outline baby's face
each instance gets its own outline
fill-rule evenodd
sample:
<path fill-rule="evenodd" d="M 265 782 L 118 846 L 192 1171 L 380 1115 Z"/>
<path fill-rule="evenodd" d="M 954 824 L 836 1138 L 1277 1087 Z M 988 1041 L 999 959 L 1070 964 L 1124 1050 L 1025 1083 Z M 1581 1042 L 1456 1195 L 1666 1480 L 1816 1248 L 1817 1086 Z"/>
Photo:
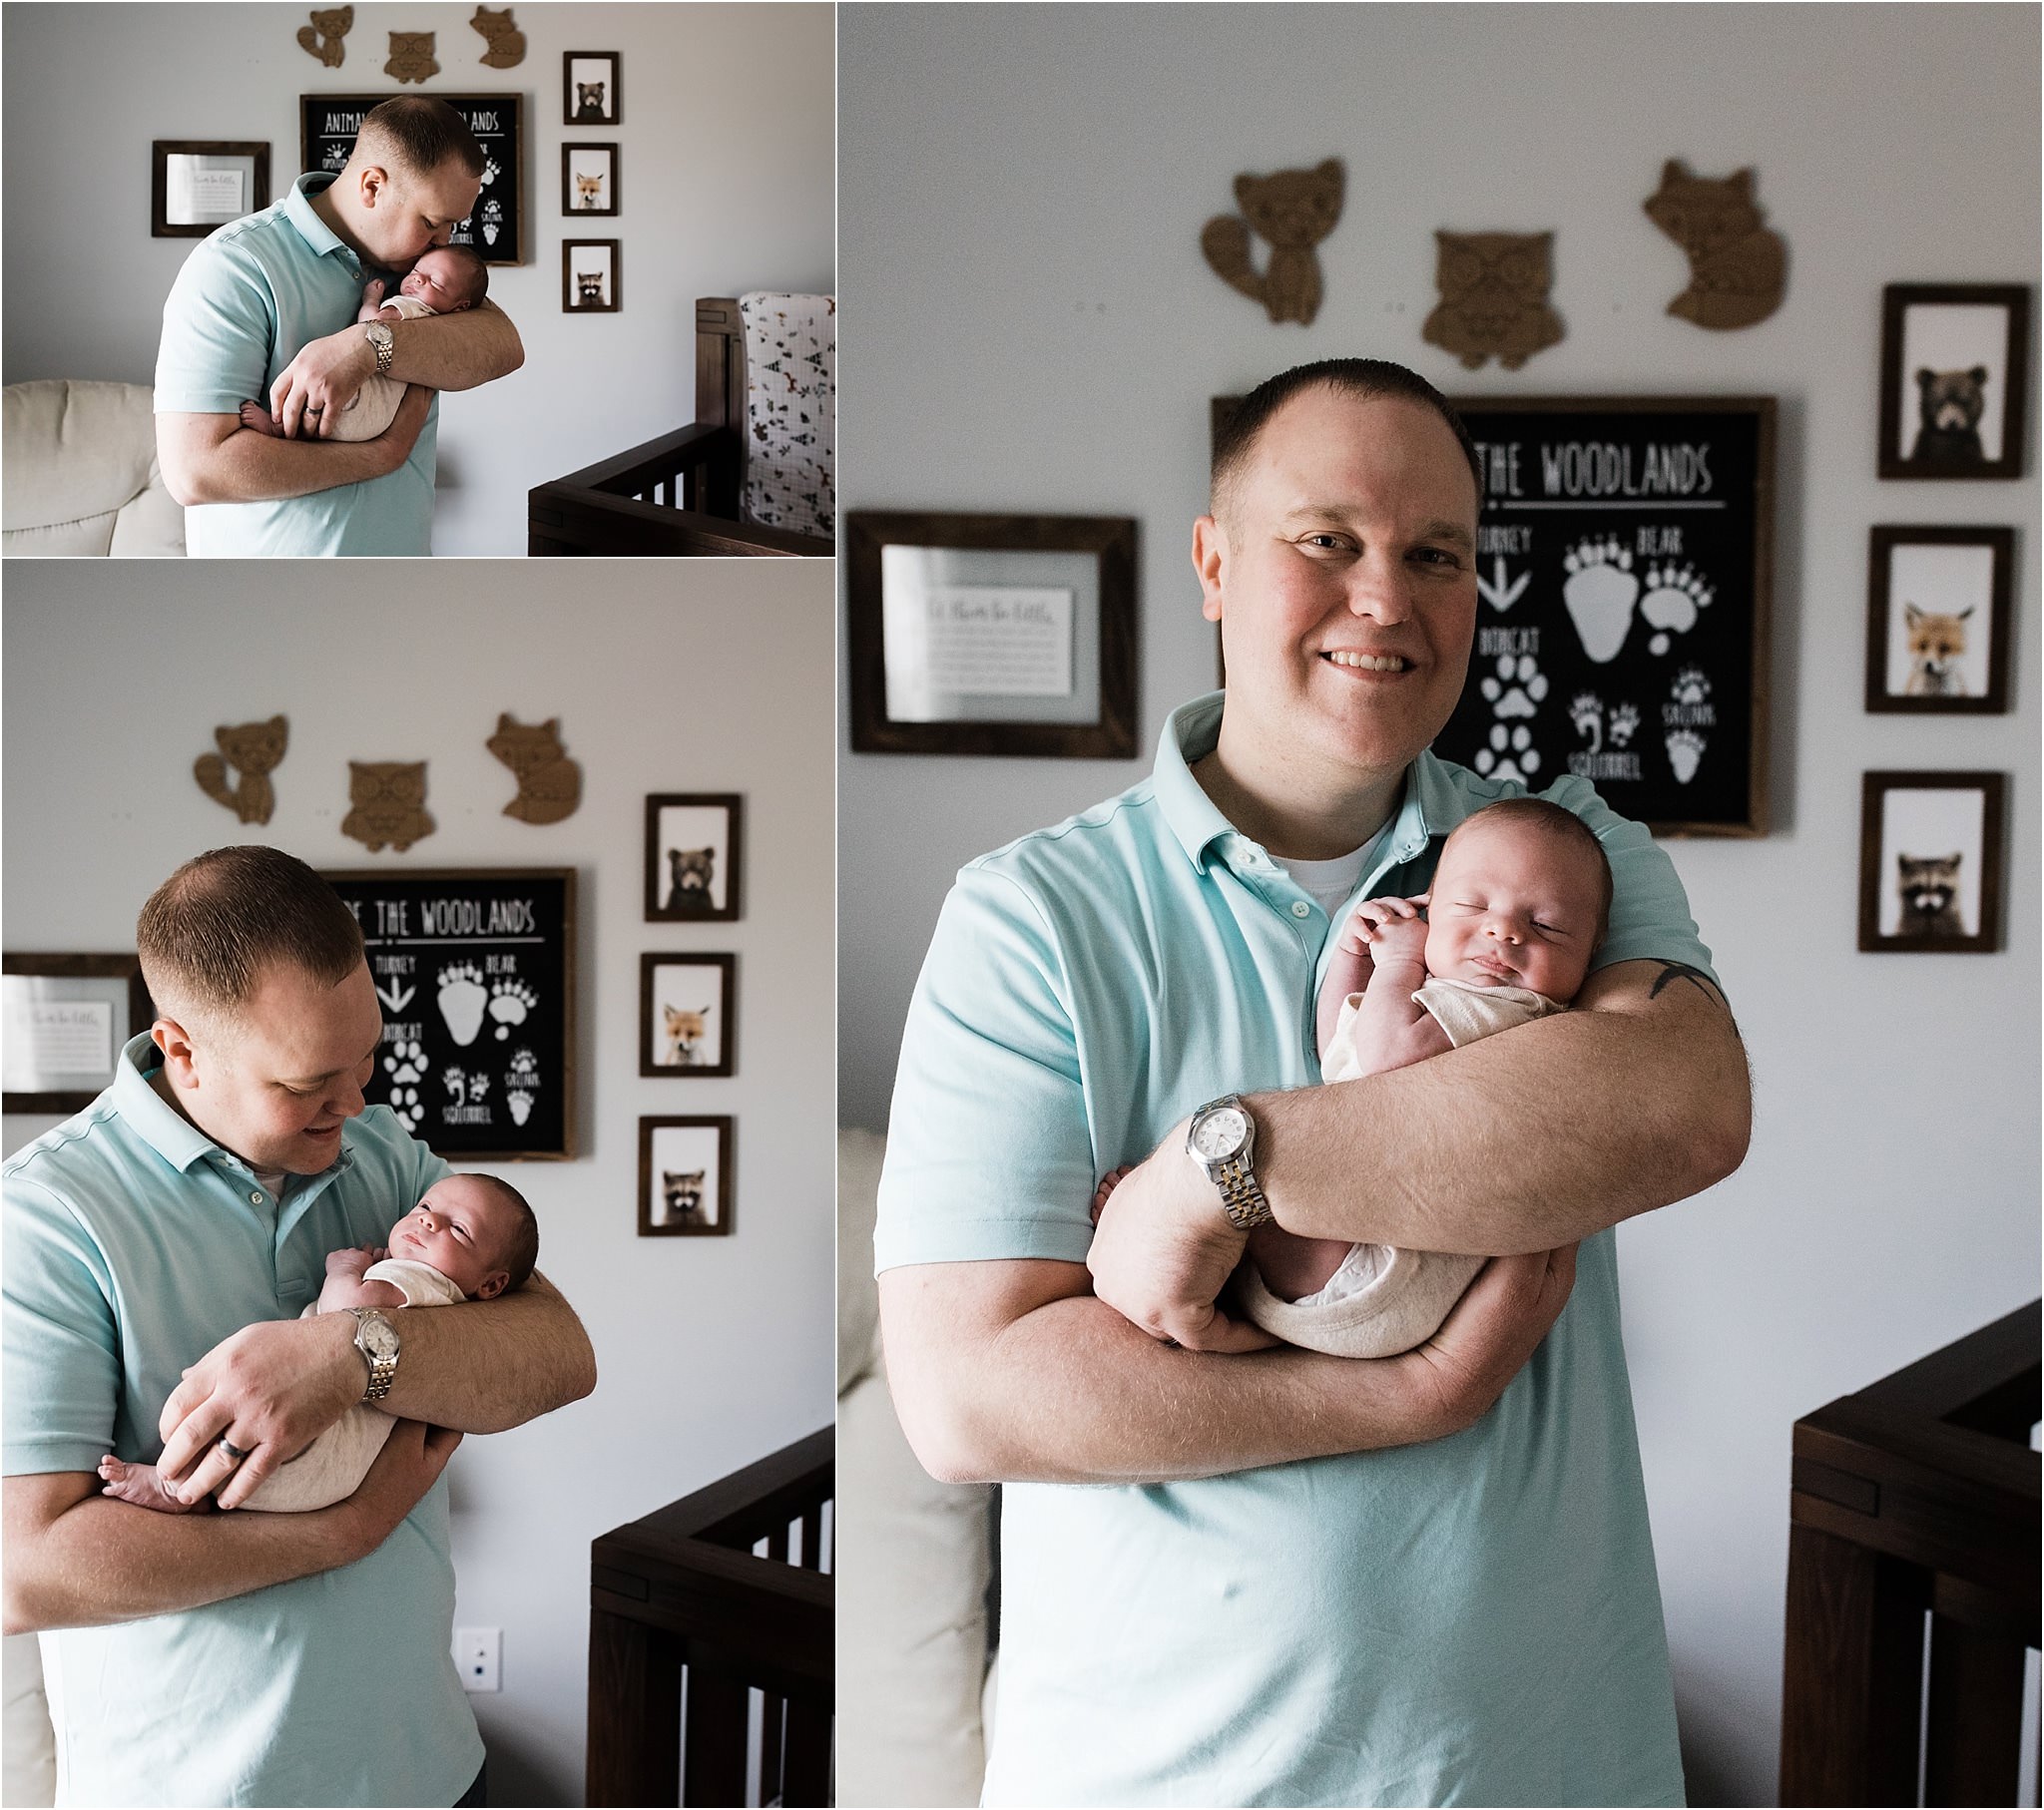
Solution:
<path fill-rule="evenodd" d="M 501 1292 L 509 1277 L 503 1260 L 516 1229 L 516 1209 L 494 1188 L 474 1177 L 454 1174 L 436 1183 L 389 1235 L 390 1256 L 428 1264 L 452 1280 L 467 1296 L 488 1299 Z"/>
<path fill-rule="evenodd" d="M 465 260 L 441 248 L 422 254 L 399 283 L 400 291 L 425 303 L 441 313 L 457 311 L 472 306 L 473 271 Z"/>
<path fill-rule="evenodd" d="M 1439 861 L 1430 895 L 1425 961 L 1428 974 L 1476 985 L 1521 987 L 1561 1001 L 1570 1000 L 1583 984 L 1596 945 L 1602 878 L 1590 852 L 1531 823 L 1486 819 L 1456 830 Z"/>

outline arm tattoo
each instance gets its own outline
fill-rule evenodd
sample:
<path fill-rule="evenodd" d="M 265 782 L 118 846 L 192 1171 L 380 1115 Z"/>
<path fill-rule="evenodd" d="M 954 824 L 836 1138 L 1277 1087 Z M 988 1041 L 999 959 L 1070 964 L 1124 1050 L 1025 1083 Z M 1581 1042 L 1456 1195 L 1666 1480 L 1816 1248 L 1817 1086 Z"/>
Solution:
<path fill-rule="evenodd" d="M 1650 991 L 1650 999 L 1657 998 L 1670 984 L 1678 979 L 1688 981 L 1729 1010 L 1729 1004 L 1721 990 L 1714 986 L 1706 975 L 1694 967 L 1686 964 L 1663 961 L 1661 973 L 1654 982 Z"/>

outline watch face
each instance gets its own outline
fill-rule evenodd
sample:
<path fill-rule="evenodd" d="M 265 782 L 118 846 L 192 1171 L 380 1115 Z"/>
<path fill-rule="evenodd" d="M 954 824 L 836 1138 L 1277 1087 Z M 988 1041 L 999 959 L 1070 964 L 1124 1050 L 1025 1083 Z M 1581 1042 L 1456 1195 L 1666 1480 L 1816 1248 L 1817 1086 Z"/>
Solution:
<path fill-rule="evenodd" d="M 1236 1152 L 1242 1144 L 1247 1128 L 1246 1117 L 1240 1109 L 1225 1106 L 1204 1117 L 1193 1131 L 1192 1143 L 1195 1150 L 1202 1158 L 1212 1161 L 1222 1159 Z"/>
<path fill-rule="evenodd" d="M 361 1342 L 372 1358 L 379 1359 L 394 1357 L 399 1350 L 399 1342 L 396 1332 L 383 1320 L 367 1320 L 361 1325 Z"/>

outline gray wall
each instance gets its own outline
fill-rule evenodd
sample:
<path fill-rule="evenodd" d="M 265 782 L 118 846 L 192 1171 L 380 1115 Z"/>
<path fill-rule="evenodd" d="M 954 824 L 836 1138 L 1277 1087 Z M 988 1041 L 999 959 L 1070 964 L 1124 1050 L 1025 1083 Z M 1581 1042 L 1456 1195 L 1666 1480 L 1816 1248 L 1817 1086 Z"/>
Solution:
<path fill-rule="evenodd" d="M 850 343 L 840 406 L 845 507 L 1127 514 L 1141 519 L 1141 735 L 1147 750 L 1171 705 L 1212 683 L 1215 648 L 1186 559 L 1192 520 L 1203 506 L 1207 400 L 1306 358 L 1365 353 L 1404 359 L 1452 392 L 1774 393 L 1783 404 L 1771 765 L 1775 832 L 1765 840 L 1670 845 L 1751 1047 L 1760 1104 L 1748 1164 L 1712 1194 L 1623 1230 L 1627 1324 L 1695 1803 L 1773 1802 L 1789 1443 L 1793 1418 L 2004 1312 L 2037 1293 L 2039 895 L 2037 483 L 1879 484 L 1873 476 L 1881 285 L 1890 281 L 2035 281 L 2038 264 L 2039 14 L 2033 6 L 898 8 L 847 5 L 840 11 L 842 295 Z M 960 861 L 1131 783 L 1148 765 L 849 755 L 840 758 L 840 1115 L 882 1128 L 900 1025 L 930 923 Z M 1868 526 L 1881 521 L 2019 524 L 2013 712 L 1999 717 L 1876 718 L 1860 708 Z M 2012 773 L 2007 952 L 1982 958 L 1855 954 L 1859 774 L 1871 767 L 1990 767 Z M 1688 277 L 1685 257 L 1640 212 L 1670 156 L 1709 176 L 1757 165 L 1761 205 L 1791 249 L 1787 303 L 1753 330 L 1710 334 L 1663 312 Z M 1312 327 L 1275 326 L 1204 267 L 1197 235 L 1242 171 L 1307 165 L 1334 154 L 1347 164 L 1347 209 L 1320 252 L 1327 298 Z M 1555 300 L 1569 337 L 1518 372 L 1471 375 L 1422 340 L 1438 228 L 1557 230 Z"/>
<path fill-rule="evenodd" d="M 523 555 L 527 489 L 693 420 L 695 298 L 763 288 L 827 293 L 833 284 L 833 20 L 829 4 L 535 4 L 514 9 L 528 52 L 511 70 L 485 68 L 471 4 L 357 5 L 342 67 L 330 70 L 295 43 L 306 9 L 279 4 L 5 5 L 5 163 L 16 178 L 6 212 L 5 381 L 62 376 L 152 382 L 164 299 L 194 241 L 150 236 L 151 143 L 158 139 L 267 141 L 274 196 L 299 172 L 297 96 L 310 92 L 397 92 L 383 71 L 389 31 L 434 31 L 440 73 L 405 93 L 516 92 L 525 95 L 526 265 L 492 269 L 492 296 L 520 328 L 527 364 L 510 378 L 442 401 L 434 546 L 438 554 Z M 564 140 L 618 143 L 620 216 L 575 224 L 560 213 L 560 147 Z M 621 312 L 569 316 L 561 308 L 561 241 L 567 236 L 622 240 Z M 601 128 L 562 125 L 562 52 L 572 49 L 621 53 L 622 123 Z"/>
<path fill-rule="evenodd" d="M 349 570 L 306 562 L 284 572 L 25 561 L 9 568 L 4 636 L 6 939 L 9 950 L 131 950 L 140 902 L 180 860 L 219 843 L 261 837 L 320 866 L 573 865 L 580 875 L 578 1157 L 516 1166 L 542 1225 L 542 1266 L 585 1318 L 602 1372 L 593 1398 L 517 1431 L 467 1441 L 453 1463 L 457 1622 L 503 1629 L 502 1694 L 477 1696 L 497 1803 L 582 1802 L 590 1540 L 828 1423 L 833 1405 L 829 997 L 831 782 L 829 580 L 813 563 L 614 565 L 594 581 L 526 565 L 407 569 L 428 592 L 366 600 Z M 682 926 L 643 922 L 643 798 L 654 791 L 734 791 L 746 798 L 744 911 L 738 923 Z M 639 956 L 643 950 L 736 950 L 739 1071 L 729 1080 L 642 1080 L 637 1067 Z M 643 1240 L 635 1234 L 640 1115 L 729 1114 L 736 1118 L 734 1229 L 729 1237 Z M 529 721 L 556 714 L 585 779 L 580 810 L 555 826 L 529 826 L 501 814 L 516 785 L 483 745 L 503 709 Z M 215 726 L 280 712 L 290 719 L 271 823 L 246 827 L 200 792 L 190 773 Z M 434 832 L 404 856 L 370 856 L 340 833 L 350 759 L 426 758 Z M 57 1122 L 6 1120 L 7 1148 Z"/>

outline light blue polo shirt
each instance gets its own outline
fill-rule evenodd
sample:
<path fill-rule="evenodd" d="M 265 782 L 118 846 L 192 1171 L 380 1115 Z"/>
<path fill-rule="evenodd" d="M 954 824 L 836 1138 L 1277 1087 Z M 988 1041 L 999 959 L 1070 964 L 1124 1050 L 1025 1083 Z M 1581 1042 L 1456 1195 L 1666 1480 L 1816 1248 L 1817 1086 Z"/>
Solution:
<path fill-rule="evenodd" d="M 156 412 L 237 414 L 247 399 L 268 404 L 269 387 L 307 341 L 337 332 L 354 319 L 369 271 L 314 212 L 309 201 L 334 180 L 328 172 L 300 175 L 283 201 L 214 231 L 186 260 L 167 299 L 156 377 Z M 276 501 L 192 506 L 186 512 L 187 551 L 191 557 L 428 556 L 431 548 L 438 396 L 404 466 L 385 477 Z"/>
<path fill-rule="evenodd" d="M 1001 1687 L 984 1799 L 987 1804 L 1659 1805 L 1684 1801 L 1671 1681 L 1620 1324 L 1613 1232 L 1583 1241 L 1572 1299 L 1535 1356 L 1476 1427 L 1435 1442 L 1150 1487 L 1009 1485 L 1003 1491 Z M 1099 1175 L 1147 1154 L 1177 1122 L 1216 1096 L 1317 1084 L 1312 1002 L 1332 942 L 1327 915 L 1267 852 L 1231 828 L 1188 769 L 1218 741 L 1222 694 L 1186 704 L 1167 723 L 1153 774 L 1115 799 L 967 865 L 943 907 L 905 1030 L 879 1204 L 875 1267 L 1008 1257 L 1084 1261 Z M 1545 792 L 1597 831 L 1614 870 L 1615 905 L 1600 965 L 1651 956 L 1710 968 L 1673 867 L 1645 828 L 1613 815 L 1586 781 L 1567 777 Z M 1480 804 L 1520 790 L 1423 754 L 1353 896 L 1422 891 L 1445 833 Z"/>
<path fill-rule="evenodd" d="M 154 1093 L 139 1065 L 156 1057 L 146 1034 L 126 1046 L 115 1082 L 91 1107 L 14 1155 L 0 1170 L 4 1207 L 4 1470 L 7 1475 L 94 1471 L 103 1453 L 152 1463 L 162 1451 L 157 1418 L 185 1368 L 245 1324 L 294 1316 L 317 1295 L 330 1249 L 386 1241 L 391 1227 L 448 1168 L 380 1106 L 347 1123 L 335 1164 L 289 1185 L 281 1208 L 242 1159 L 216 1145 Z M 445 1475 L 377 1551 L 354 1565 L 185 1611 L 118 1625 L 44 1632 L 41 1645 L 58 1746 L 60 1803 L 91 1805 L 453 1805 L 475 1779 L 484 1751 L 450 1654 L 454 1590 Z"/>

